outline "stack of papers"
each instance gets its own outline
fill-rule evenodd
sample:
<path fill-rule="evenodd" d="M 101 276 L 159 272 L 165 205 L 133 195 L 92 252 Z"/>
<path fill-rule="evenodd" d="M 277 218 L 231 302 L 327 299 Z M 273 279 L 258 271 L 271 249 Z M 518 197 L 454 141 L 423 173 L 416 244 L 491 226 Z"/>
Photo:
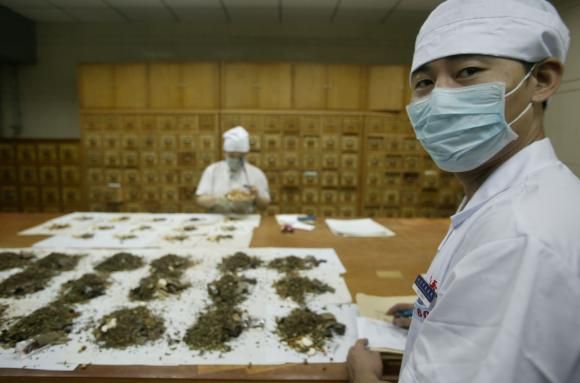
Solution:
<path fill-rule="evenodd" d="M 277 214 L 276 219 L 277 223 L 281 226 L 287 225 L 292 227 L 294 229 L 298 229 L 302 230 L 311 231 L 316 227 L 312 224 L 302 221 L 301 219 L 307 217 L 303 215 L 289 214 Z"/>
<path fill-rule="evenodd" d="M 404 329 L 397 327 L 392 324 L 393 316 L 386 316 L 386 311 L 391 307 L 398 303 L 412 303 L 418 298 L 414 295 L 410 296 L 397 296 L 385 297 L 373 296 L 360 293 L 356 295 L 356 300 L 360 315 L 357 319 L 357 330 L 359 338 L 367 338 L 369 342 L 369 348 L 375 351 L 402 354 L 405 347 L 408 331 Z"/>
<path fill-rule="evenodd" d="M 348 220 L 326 219 L 326 223 L 331 231 L 337 236 L 354 237 L 390 237 L 396 234 L 372 219 L 368 218 L 366 219 L 354 219 Z"/>

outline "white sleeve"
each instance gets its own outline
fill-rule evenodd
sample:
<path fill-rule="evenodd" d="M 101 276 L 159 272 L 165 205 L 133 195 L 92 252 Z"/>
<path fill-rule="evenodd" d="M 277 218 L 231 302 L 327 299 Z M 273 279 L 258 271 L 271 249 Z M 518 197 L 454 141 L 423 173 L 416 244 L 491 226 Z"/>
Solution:
<path fill-rule="evenodd" d="M 196 190 L 196 196 L 205 195 L 213 195 L 213 189 L 212 185 L 213 173 L 215 166 L 210 165 L 205 169 L 199 182 L 198 186 Z"/>
<path fill-rule="evenodd" d="M 256 181 L 256 186 L 258 189 L 260 193 L 264 198 L 268 199 L 269 202 L 271 202 L 271 199 L 269 191 L 269 187 L 267 179 L 264 173 L 259 169 L 257 169 L 256 176 L 257 174 Z"/>
<path fill-rule="evenodd" d="M 493 382 L 580 382 L 580 369 L 576 367 L 580 358 L 580 343 L 577 335 L 580 324 L 580 277 L 564 260 L 564 256 L 553 251 L 538 241 L 528 237 L 518 237 L 486 244 L 470 252 L 454 266 L 440 287 L 440 293 L 432 311 L 424 321 L 400 378 L 400 382 L 443 382 L 447 383 L 460 382 L 484 383 Z"/>

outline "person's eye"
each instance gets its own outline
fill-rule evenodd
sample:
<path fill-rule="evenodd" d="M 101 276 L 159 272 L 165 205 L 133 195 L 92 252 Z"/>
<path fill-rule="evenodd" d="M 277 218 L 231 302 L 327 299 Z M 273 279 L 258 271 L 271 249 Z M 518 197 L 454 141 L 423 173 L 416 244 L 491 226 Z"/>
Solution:
<path fill-rule="evenodd" d="M 468 78 L 482 71 L 483 70 L 482 68 L 474 67 L 468 67 L 463 69 L 458 73 L 457 77 L 460 78 Z"/>
<path fill-rule="evenodd" d="M 427 88 L 428 87 L 434 84 L 433 83 L 431 80 L 427 79 L 422 79 L 424 80 L 417 81 L 414 86 L 414 89 L 418 90 Z"/>

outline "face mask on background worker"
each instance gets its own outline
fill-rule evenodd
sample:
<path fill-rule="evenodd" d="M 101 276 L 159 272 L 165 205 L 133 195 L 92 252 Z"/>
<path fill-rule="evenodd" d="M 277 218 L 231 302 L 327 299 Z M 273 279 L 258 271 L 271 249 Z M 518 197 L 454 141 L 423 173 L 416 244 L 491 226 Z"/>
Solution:
<path fill-rule="evenodd" d="M 226 155 L 225 159 L 228 166 L 231 172 L 237 172 L 242 168 L 244 163 L 244 159 L 241 157 L 231 157 Z"/>
<path fill-rule="evenodd" d="M 477 168 L 485 163 L 518 137 L 510 127 L 532 108 L 531 101 L 515 119 L 508 123 L 505 119 L 505 107 L 506 99 L 522 87 L 533 71 L 533 66 L 515 88 L 505 93 L 505 84 L 501 82 L 493 82 L 458 88 L 434 88 L 430 95 L 414 102 L 407 106 L 408 114 L 418 139 L 440 169 L 451 172 L 466 172 Z"/>

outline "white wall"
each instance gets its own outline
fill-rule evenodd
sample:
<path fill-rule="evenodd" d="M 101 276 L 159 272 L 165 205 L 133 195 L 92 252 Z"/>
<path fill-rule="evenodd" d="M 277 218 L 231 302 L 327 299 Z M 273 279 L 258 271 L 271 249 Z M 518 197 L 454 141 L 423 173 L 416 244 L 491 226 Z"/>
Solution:
<path fill-rule="evenodd" d="M 571 33 L 571 44 L 567 60 L 564 78 L 560 89 L 550 102 L 546 115 L 545 125 L 547 134 L 551 139 L 560 158 L 566 164 L 580 177 L 580 1 L 570 1 L 559 10 Z"/>
<path fill-rule="evenodd" d="M 401 64 L 410 62 L 414 37 L 426 13 L 413 13 L 409 18 L 385 25 L 338 24 L 266 25 L 247 24 L 197 25 L 184 23 L 162 24 L 38 24 L 38 64 L 21 68 L 20 75 L 22 107 L 24 118 L 22 137 L 37 138 L 75 138 L 80 137 L 76 78 L 77 64 L 83 62 L 111 62 L 177 60 L 264 60 Z"/>

